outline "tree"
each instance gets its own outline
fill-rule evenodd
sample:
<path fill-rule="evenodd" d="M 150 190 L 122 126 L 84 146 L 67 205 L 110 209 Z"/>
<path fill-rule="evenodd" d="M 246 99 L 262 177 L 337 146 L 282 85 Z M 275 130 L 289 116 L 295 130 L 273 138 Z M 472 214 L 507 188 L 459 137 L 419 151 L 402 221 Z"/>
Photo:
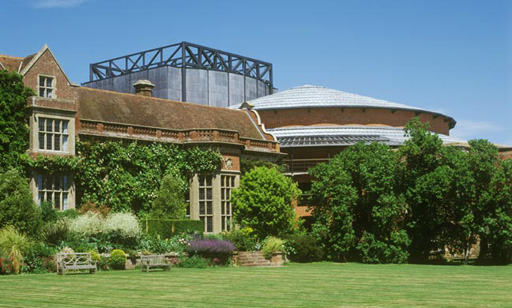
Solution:
<path fill-rule="evenodd" d="M 316 178 L 312 185 L 313 203 L 315 207 L 313 212 L 316 219 L 313 229 L 318 238 L 322 241 L 333 259 L 344 260 L 350 257 L 354 257 L 361 261 L 368 263 L 401 263 L 406 262 L 408 257 L 407 248 L 409 241 L 407 234 L 404 229 L 407 209 L 404 198 L 399 189 L 399 179 L 397 170 L 400 166 L 397 162 L 396 154 L 386 145 L 375 143 L 368 145 L 358 143 L 338 155 L 328 164 L 321 164 L 311 170 L 312 176 Z"/>
<path fill-rule="evenodd" d="M 12 169 L 0 175 L 0 228 L 10 225 L 14 226 L 19 231 L 31 235 L 36 235 L 41 223 L 39 211 L 32 198 L 28 183 L 26 179 L 22 177 L 16 169 Z"/>
<path fill-rule="evenodd" d="M 474 228 L 480 239 L 480 261 L 489 258 L 494 262 L 501 263 L 507 263 L 511 261 L 512 253 L 512 163 L 509 161 L 501 161 L 498 156 L 498 151 L 496 147 L 486 140 L 469 140 L 470 147 L 468 155 L 468 164 L 473 178 L 472 203 L 474 222 Z"/>
<path fill-rule="evenodd" d="M 251 227 L 261 240 L 268 236 L 282 237 L 293 233 L 296 228 L 297 222 L 294 210 L 292 206 L 292 201 L 298 199 L 301 193 L 296 184 L 279 172 L 274 168 L 256 167 L 249 171 L 241 178 L 240 187 L 233 191 L 231 199 L 235 221 L 243 227 Z"/>
<path fill-rule="evenodd" d="M 4 172 L 11 168 L 17 168 L 21 171 L 22 163 L 22 156 L 28 148 L 29 136 L 27 105 L 27 99 L 34 94 L 32 90 L 23 84 L 23 78 L 20 74 L 0 69 L 0 172 Z"/>
<path fill-rule="evenodd" d="M 157 193 L 150 212 L 151 217 L 156 218 L 178 219 L 185 218 L 186 210 L 185 193 L 187 189 L 187 184 L 180 178 L 171 174 L 169 174 L 163 177 L 160 189 Z"/>
<path fill-rule="evenodd" d="M 447 207 L 446 197 L 450 190 L 450 183 L 454 171 L 442 165 L 441 155 L 442 141 L 439 137 L 428 130 L 429 124 L 420 122 L 417 117 L 405 125 L 405 134 L 409 137 L 399 149 L 400 159 L 404 165 L 402 176 L 402 185 L 407 203 L 410 209 L 407 230 L 412 241 L 409 250 L 412 261 L 426 261 L 432 251 L 444 251 L 445 242 L 440 241 L 446 216 L 444 211 Z"/>

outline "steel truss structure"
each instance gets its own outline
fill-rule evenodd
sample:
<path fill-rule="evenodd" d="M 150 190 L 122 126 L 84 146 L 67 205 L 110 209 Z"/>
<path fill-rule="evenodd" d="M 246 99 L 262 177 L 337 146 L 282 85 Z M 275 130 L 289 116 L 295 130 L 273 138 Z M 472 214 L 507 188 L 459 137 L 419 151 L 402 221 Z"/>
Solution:
<path fill-rule="evenodd" d="M 232 73 L 254 78 L 265 83 L 270 88 L 271 93 L 273 89 L 273 77 L 272 64 L 267 62 L 262 61 L 215 49 L 183 41 L 183 42 L 111 59 L 96 63 L 90 64 L 90 81 L 96 81 L 159 67 L 166 66 L 170 66 L 178 68 L 187 68 L 212 70 Z"/>

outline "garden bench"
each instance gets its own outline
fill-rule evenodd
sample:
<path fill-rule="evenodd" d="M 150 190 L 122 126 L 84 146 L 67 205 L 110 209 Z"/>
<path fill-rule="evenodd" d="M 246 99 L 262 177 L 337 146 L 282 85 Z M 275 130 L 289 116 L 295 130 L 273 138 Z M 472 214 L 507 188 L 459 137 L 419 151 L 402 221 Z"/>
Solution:
<path fill-rule="evenodd" d="M 145 268 L 148 273 L 150 268 L 163 268 L 165 272 L 165 270 L 170 270 L 171 264 L 168 259 L 165 258 L 165 255 L 141 255 L 141 269 L 143 272 Z"/>
<path fill-rule="evenodd" d="M 96 262 L 91 259 L 91 253 L 57 253 L 57 274 L 61 275 L 65 275 L 67 270 L 89 270 L 90 273 L 94 273 L 97 271 L 97 267 Z"/>

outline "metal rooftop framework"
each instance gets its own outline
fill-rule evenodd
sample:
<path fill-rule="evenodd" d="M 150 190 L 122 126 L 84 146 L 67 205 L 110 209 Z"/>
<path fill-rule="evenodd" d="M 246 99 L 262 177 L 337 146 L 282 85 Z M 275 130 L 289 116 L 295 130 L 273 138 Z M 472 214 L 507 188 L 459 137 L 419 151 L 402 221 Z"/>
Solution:
<path fill-rule="evenodd" d="M 232 73 L 254 78 L 263 82 L 270 87 L 271 92 L 273 88 L 273 77 L 272 64 L 270 63 L 223 51 L 187 42 L 183 42 L 136 53 L 96 63 L 90 64 L 90 81 L 96 81 L 159 67 L 166 66 L 170 66 L 178 68 L 187 68 L 212 70 Z"/>

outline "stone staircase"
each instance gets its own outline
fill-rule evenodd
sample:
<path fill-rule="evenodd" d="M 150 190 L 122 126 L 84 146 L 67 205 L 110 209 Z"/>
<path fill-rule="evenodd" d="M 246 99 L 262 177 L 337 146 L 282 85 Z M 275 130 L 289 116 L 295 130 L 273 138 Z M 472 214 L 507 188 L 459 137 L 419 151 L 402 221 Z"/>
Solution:
<path fill-rule="evenodd" d="M 268 260 L 264 258 L 263 254 L 259 251 L 240 251 L 236 257 L 236 264 L 242 267 L 271 267 L 282 266 L 284 262 L 280 262 L 276 260 Z"/>

